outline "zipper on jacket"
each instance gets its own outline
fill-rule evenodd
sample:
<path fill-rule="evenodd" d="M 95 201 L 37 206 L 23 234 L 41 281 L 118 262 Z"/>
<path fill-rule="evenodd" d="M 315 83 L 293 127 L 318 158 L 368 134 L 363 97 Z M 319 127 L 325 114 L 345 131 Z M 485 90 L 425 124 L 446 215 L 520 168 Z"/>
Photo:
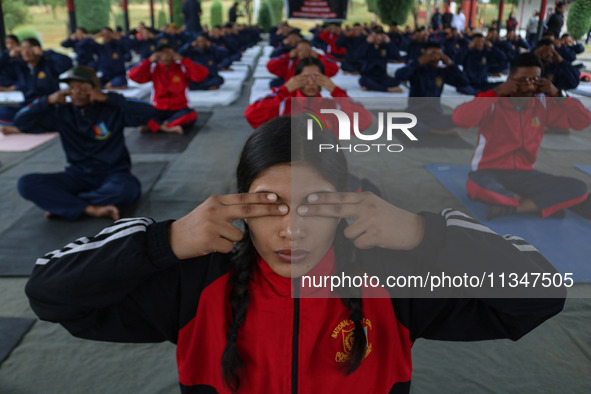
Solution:
<path fill-rule="evenodd" d="M 294 315 L 293 326 L 292 349 L 292 377 L 291 390 L 292 394 L 298 394 L 298 364 L 299 360 L 298 356 L 299 344 L 299 325 L 300 303 L 299 294 L 300 296 L 300 279 L 294 279 Z"/>

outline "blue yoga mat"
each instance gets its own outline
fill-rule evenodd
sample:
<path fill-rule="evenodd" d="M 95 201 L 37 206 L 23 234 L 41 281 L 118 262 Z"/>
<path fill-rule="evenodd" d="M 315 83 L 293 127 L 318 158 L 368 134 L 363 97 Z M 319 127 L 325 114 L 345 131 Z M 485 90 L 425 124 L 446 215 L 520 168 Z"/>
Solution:
<path fill-rule="evenodd" d="M 590 175 L 591 177 L 591 165 L 574 165 L 574 167 L 575 167 L 588 175 Z"/>
<path fill-rule="evenodd" d="M 538 249 L 561 273 L 573 273 L 572 277 L 575 282 L 591 282 L 591 233 L 591 222 L 568 210 L 564 219 L 545 218 L 541 219 L 533 215 L 523 215 L 503 217 L 489 221 L 485 219 L 488 204 L 470 199 L 466 193 L 466 183 L 470 169 L 468 166 L 461 166 L 441 164 L 427 164 L 426 167 L 456 198 L 460 200 L 476 219 L 500 235 L 512 234 L 523 238 Z"/>

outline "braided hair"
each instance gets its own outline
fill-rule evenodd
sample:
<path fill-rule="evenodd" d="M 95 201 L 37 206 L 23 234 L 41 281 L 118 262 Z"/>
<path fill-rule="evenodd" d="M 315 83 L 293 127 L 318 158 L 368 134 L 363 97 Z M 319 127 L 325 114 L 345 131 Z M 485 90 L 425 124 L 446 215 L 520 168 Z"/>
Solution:
<path fill-rule="evenodd" d="M 242 151 L 236 173 L 238 193 L 247 193 L 252 183 L 267 169 L 276 165 L 297 162 L 303 162 L 313 167 L 340 192 L 346 190 L 348 173 L 346 160 L 341 152 L 323 152 L 319 155 L 318 148 L 310 149 L 310 143 L 306 140 L 304 123 L 301 119 L 289 117 L 278 117 L 260 126 L 249 138 Z M 253 270 L 256 252 L 250 236 L 248 225 L 244 223 L 244 236 L 237 246 L 238 251 L 234 257 L 233 275 L 231 281 L 230 300 L 232 320 L 227 332 L 227 343 L 222 355 L 222 376 L 225 384 L 231 391 L 238 391 L 244 374 L 244 363 L 237 348 L 237 340 L 249 306 L 249 288 L 250 276 Z M 343 303 L 351 312 L 350 318 L 355 324 L 352 347 L 348 361 L 344 366 L 346 375 L 354 372 L 360 365 L 365 355 L 367 342 L 362 324 L 362 304 L 360 298 L 342 298 Z M 335 243 L 348 245 L 348 247 L 335 249 L 336 262 L 354 259 L 354 246 L 342 235 L 346 223 L 342 222 L 337 228 Z M 319 133 L 314 142 L 335 142 L 332 133 Z"/>

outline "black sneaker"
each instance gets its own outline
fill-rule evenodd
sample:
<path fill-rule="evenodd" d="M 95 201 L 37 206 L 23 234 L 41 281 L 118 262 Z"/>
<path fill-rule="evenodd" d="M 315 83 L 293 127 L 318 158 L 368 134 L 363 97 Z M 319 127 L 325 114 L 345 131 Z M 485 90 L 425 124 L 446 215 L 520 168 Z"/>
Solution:
<path fill-rule="evenodd" d="M 516 212 L 516 207 L 500 205 L 491 205 L 488 209 L 486 215 L 486 220 L 489 221 L 493 220 L 493 219 L 505 216 L 514 215 Z"/>

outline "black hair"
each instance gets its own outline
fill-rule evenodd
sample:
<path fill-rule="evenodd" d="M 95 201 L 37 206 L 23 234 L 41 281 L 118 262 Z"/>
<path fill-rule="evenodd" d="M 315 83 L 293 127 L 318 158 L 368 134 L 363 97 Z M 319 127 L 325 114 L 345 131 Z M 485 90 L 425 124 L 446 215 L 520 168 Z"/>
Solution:
<path fill-rule="evenodd" d="M 156 48 L 154 52 L 158 52 L 162 51 L 166 49 L 169 49 L 174 50 L 173 46 L 172 46 L 168 44 L 161 44 Z"/>
<path fill-rule="evenodd" d="M 102 30 L 107 30 L 112 33 L 113 33 L 113 29 L 108 26 L 104 26 Z"/>
<path fill-rule="evenodd" d="M 216 28 L 222 29 L 222 26 L 218 24 L 219 25 L 215 25 L 213 28 L 215 29 Z"/>
<path fill-rule="evenodd" d="M 354 25 L 354 27 L 357 26 L 361 26 L 361 24 L 359 23 L 354 23 L 353 27 Z"/>
<path fill-rule="evenodd" d="M 296 36 L 301 37 L 301 35 L 298 30 L 294 30 L 296 29 L 292 30 L 287 34 L 287 36 L 294 35 L 298 35 Z"/>
<path fill-rule="evenodd" d="M 564 33 L 560 38 L 562 39 L 566 37 L 570 37 L 571 35 L 568 33 Z"/>
<path fill-rule="evenodd" d="M 471 38 L 473 39 L 478 38 L 483 38 L 483 39 L 485 38 L 483 34 L 481 33 L 477 33 L 473 34 Z"/>
<path fill-rule="evenodd" d="M 431 41 L 427 42 L 426 42 L 423 47 L 426 50 L 432 48 L 441 49 L 441 44 L 437 42 Z"/>
<path fill-rule="evenodd" d="M 308 57 L 300 60 L 297 64 L 295 70 L 295 75 L 299 75 L 303 70 L 304 67 L 309 66 L 313 66 L 311 65 L 317 66 L 322 74 L 325 74 L 325 69 L 324 65 L 318 58 L 314 57 Z"/>
<path fill-rule="evenodd" d="M 554 45 L 554 41 L 552 39 L 546 38 L 544 39 L 542 39 L 536 43 L 536 48 L 543 46 L 552 46 Z"/>
<path fill-rule="evenodd" d="M 34 46 L 41 47 L 41 44 L 37 38 L 30 37 L 22 40 L 23 43 L 26 42 L 31 46 Z"/>
<path fill-rule="evenodd" d="M 16 35 L 12 34 L 10 34 L 6 36 L 6 39 L 10 39 L 14 41 L 18 44 L 20 43 L 19 39 Z"/>
<path fill-rule="evenodd" d="M 88 33 L 87 29 L 86 29 L 83 27 L 79 27 L 75 28 L 81 31 L 86 34 Z"/>
<path fill-rule="evenodd" d="M 323 178 L 334 186 L 337 191 L 346 191 L 348 176 L 347 162 L 342 152 L 333 151 L 320 153 L 307 142 L 303 120 L 290 117 L 278 117 L 260 126 L 249 138 L 242 151 L 236 173 L 238 193 L 247 193 L 251 185 L 264 171 L 273 166 L 295 162 L 303 162 L 312 166 Z M 237 340 L 240 328 L 244 321 L 249 304 L 249 290 L 250 276 L 253 270 L 256 252 L 250 236 L 248 225 L 244 224 L 245 229 L 243 238 L 238 244 L 238 252 L 235 256 L 230 295 L 230 303 L 232 311 L 232 320 L 227 333 L 227 343 L 222 355 L 222 374 L 225 384 L 233 391 L 239 391 L 244 370 L 244 363 L 238 351 Z M 352 311 L 350 318 L 354 323 L 353 341 L 350 357 L 345 367 L 345 373 L 350 374 L 359 367 L 365 356 L 367 341 L 362 324 L 362 304 L 360 298 L 342 298 L 343 304 Z M 343 235 L 344 227 L 346 222 L 342 221 L 335 235 L 335 242 L 348 242 L 349 248 L 335 248 L 335 262 L 353 258 L 354 252 L 352 245 Z M 332 133 L 318 133 L 318 142 L 337 143 Z"/>
<path fill-rule="evenodd" d="M 311 42 L 305 39 L 301 39 L 297 42 L 296 46 L 302 43 L 308 44 L 308 45 L 312 46 Z"/>
<path fill-rule="evenodd" d="M 526 67 L 538 67 L 541 69 L 543 65 L 539 57 L 533 53 L 524 53 L 518 55 L 511 60 L 510 65 L 510 70 L 509 75 L 514 75 L 519 68 Z"/>

